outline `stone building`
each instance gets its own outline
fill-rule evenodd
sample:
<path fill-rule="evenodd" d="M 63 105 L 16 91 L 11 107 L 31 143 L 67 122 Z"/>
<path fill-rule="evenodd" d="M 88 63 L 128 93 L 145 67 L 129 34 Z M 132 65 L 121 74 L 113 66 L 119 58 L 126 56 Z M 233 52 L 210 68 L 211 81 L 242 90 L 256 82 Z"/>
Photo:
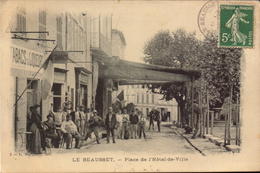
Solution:
<path fill-rule="evenodd" d="M 116 29 L 113 29 L 112 32 L 112 56 L 120 57 L 121 59 L 125 59 L 125 53 L 126 41 L 123 33 L 120 31 Z"/>
<path fill-rule="evenodd" d="M 153 108 L 155 108 L 159 110 L 162 115 L 162 120 L 166 120 L 173 121 L 173 120 L 177 121 L 177 104 L 176 100 L 166 101 L 162 99 L 162 95 L 154 93 L 149 92 L 149 91 L 145 86 L 141 85 L 126 85 L 128 86 L 124 86 L 124 96 L 126 103 L 124 104 L 133 103 L 140 110 L 142 111 L 145 116 L 147 116 Z"/>
<path fill-rule="evenodd" d="M 34 10 L 22 7 L 18 7 L 17 12 L 13 17 L 10 26 L 10 30 L 12 38 L 10 48 L 12 62 L 11 67 L 12 82 L 11 89 L 11 101 L 14 105 L 13 113 L 14 115 L 14 143 L 17 151 L 24 151 L 26 147 L 26 137 L 28 129 L 27 119 L 29 114 L 29 107 L 38 103 L 41 108 L 41 117 L 44 122 L 50 110 L 56 111 L 59 107 L 63 108 L 68 105 L 72 110 L 78 105 L 82 105 L 86 107 L 91 107 L 93 102 L 92 59 L 90 51 L 90 37 L 91 39 L 90 17 L 79 14 L 62 13 L 60 14 L 49 13 L 44 9 Z M 52 69 L 46 78 L 51 84 L 52 88 L 46 91 L 46 87 L 42 87 L 44 82 L 43 78 L 46 73 L 44 69 L 44 65 L 49 58 L 47 67 Z M 47 96 L 43 98 L 44 92 L 47 92 Z"/>

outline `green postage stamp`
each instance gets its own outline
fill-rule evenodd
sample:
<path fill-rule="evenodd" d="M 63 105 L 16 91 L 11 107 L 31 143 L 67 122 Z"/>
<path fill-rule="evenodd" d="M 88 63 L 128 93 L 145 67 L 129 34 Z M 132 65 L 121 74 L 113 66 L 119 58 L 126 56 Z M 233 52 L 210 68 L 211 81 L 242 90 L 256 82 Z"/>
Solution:
<path fill-rule="evenodd" d="M 242 47 L 252 48 L 254 44 L 253 42 L 254 40 L 253 32 L 254 24 L 254 6 L 252 5 L 220 5 L 219 14 L 219 46 L 222 47 Z"/>

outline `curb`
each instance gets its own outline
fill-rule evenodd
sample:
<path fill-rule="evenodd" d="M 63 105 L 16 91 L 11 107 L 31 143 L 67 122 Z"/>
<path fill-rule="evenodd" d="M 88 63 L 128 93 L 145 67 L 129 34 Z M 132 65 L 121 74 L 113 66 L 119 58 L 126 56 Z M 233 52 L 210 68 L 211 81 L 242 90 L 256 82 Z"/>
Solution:
<path fill-rule="evenodd" d="M 240 147 L 236 145 L 225 145 L 227 146 L 224 146 L 228 151 L 232 151 L 234 153 L 239 153 L 240 151 Z"/>
<path fill-rule="evenodd" d="M 230 151 L 234 153 L 239 153 L 240 151 L 240 146 L 234 145 L 224 145 L 224 139 L 208 134 L 207 134 L 202 137 L 207 139 L 212 143 L 218 146 L 223 147 L 228 151 Z M 173 126 L 170 127 L 175 131 L 175 132 L 183 137 L 187 140 L 187 142 L 191 144 L 195 149 L 202 153 L 202 151 L 200 151 L 197 147 L 195 148 L 195 147 L 191 142 L 184 134 L 179 131 L 177 127 Z"/>
<path fill-rule="evenodd" d="M 228 151 L 230 151 L 234 153 L 239 153 L 240 151 L 240 146 L 234 145 L 224 145 L 224 139 L 210 135 L 205 135 L 203 136 L 211 142 L 219 146 L 223 147 Z"/>
<path fill-rule="evenodd" d="M 171 127 L 175 132 L 177 134 L 183 137 L 194 149 L 198 151 L 201 155 L 206 156 L 206 154 L 204 153 L 198 148 L 184 135 L 180 132 L 179 133 L 178 128 L 174 127 L 171 126 Z"/>

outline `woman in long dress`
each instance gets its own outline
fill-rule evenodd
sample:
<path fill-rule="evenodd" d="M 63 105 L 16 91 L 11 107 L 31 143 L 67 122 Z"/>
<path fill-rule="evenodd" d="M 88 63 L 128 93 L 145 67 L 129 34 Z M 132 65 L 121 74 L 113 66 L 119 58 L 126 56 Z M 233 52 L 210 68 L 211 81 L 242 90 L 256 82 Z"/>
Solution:
<path fill-rule="evenodd" d="M 42 127 L 41 123 L 41 119 L 40 115 L 39 115 L 37 110 L 39 106 L 40 105 L 36 105 L 32 107 L 32 111 L 31 120 L 32 124 L 31 125 L 30 130 L 32 133 L 31 138 L 29 142 L 30 142 L 30 152 L 34 154 L 41 154 L 42 142 L 42 136 L 41 131 Z"/>
<path fill-rule="evenodd" d="M 239 22 L 241 21 L 247 24 L 250 22 L 242 18 L 248 15 L 244 14 L 246 13 L 239 12 L 241 11 L 237 8 L 236 8 L 234 13 L 230 19 L 229 19 L 225 25 L 227 28 L 231 28 L 231 34 L 232 36 L 231 41 L 235 43 L 233 44 L 236 45 L 238 43 L 242 43 L 244 46 L 246 43 L 247 36 L 241 32 L 240 33 Z"/>

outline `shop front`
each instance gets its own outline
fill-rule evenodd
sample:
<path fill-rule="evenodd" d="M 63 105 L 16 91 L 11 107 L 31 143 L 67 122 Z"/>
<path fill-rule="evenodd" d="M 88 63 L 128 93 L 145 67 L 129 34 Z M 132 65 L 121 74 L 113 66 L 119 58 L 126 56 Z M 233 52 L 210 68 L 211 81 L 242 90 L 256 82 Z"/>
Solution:
<path fill-rule="evenodd" d="M 75 67 L 75 71 L 76 87 L 76 106 L 84 106 L 86 109 L 90 103 L 90 101 L 88 95 L 89 79 L 91 78 L 91 74 L 93 74 L 85 68 L 81 67 Z"/>
<path fill-rule="evenodd" d="M 56 112 L 58 111 L 58 109 L 62 108 L 65 101 L 66 79 L 66 72 L 68 71 L 60 68 L 54 68 L 54 79 L 52 87 L 52 97 L 53 111 Z"/>
<path fill-rule="evenodd" d="M 29 111 L 30 106 L 37 104 L 42 105 L 41 98 L 41 82 L 42 70 L 35 76 L 45 59 L 46 58 L 42 52 L 26 48 L 13 44 L 11 47 L 11 54 L 10 54 L 12 62 L 11 75 L 12 84 L 11 91 L 13 96 L 11 99 L 14 104 L 12 108 L 13 113 L 14 117 L 14 137 L 15 147 L 17 151 L 26 151 L 26 142 L 27 144 L 26 137 L 27 131 L 29 130 L 28 121 L 30 117 L 30 109 Z"/>

